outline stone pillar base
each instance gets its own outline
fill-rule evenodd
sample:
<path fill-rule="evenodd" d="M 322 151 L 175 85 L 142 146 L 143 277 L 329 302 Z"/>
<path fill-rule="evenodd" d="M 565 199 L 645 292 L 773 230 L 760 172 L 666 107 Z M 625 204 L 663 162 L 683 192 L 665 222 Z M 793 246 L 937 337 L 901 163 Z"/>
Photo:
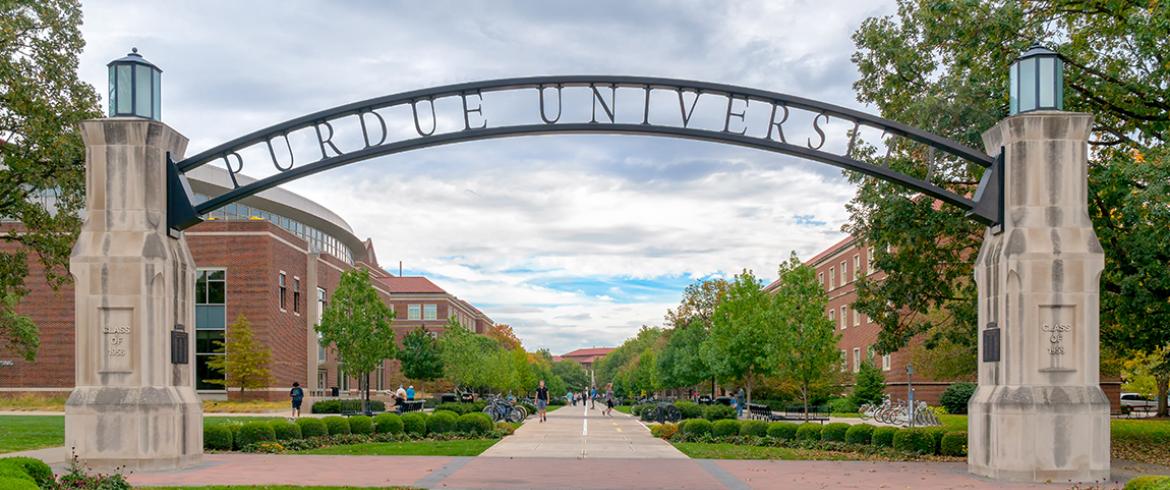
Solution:
<path fill-rule="evenodd" d="M 75 388 L 66 404 L 66 422 L 65 440 L 67 449 L 84 456 L 84 463 L 98 471 L 108 471 L 121 467 L 127 470 L 149 470 L 172 469 L 194 465 L 200 462 L 202 454 L 202 420 L 201 401 L 190 386 L 137 387 L 82 387 Z"/>
<path fill-rule="evenodd" d="M 980 386 L 969 403 L 969 472 L 1002 481 L 1039 482 L 1091 482 L 1108 480 L 1110 473 L 1110 404 L 1103 391 L 1097 386 Z"/>

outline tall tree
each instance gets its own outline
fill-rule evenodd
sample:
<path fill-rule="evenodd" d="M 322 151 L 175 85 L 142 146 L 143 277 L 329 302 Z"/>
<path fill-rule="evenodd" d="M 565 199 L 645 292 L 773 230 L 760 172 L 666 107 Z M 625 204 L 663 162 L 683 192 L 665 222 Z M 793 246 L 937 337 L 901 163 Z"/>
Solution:
<path fill-rule="evenodd" d="M 430 381 L 443 377 L 443 364 L 436 339 L 422 325 L 404 336 L 402 349 L 398 352 L 397 357 L 401 364 L 403 374 L 408 378 L 413 380 Z"/>
<path fill-rule="evenodd" d="M 342 273 L 339 285 L 323 314 L 321 322 L 314 328 L 321 334 L 321 341 L 327 345 L 334 344 L 346 372 L 358 375 L 363 381 L 363 411 L 368 411 L 369 395 L 369 373 L 381 366 L 384 360 L 396 358 L 396 339 L 392 324 L 395 314 L 380 298 L 371 283 L 368 271 L 360 269 Z"/>
<path fill-rule="evenodd" d="M 720 278 L 709 278 L 700 280 L 686 287 L 679 305 L 674 309 L 669 309 L 665 316 L 667 324 L 676 328 L 696 321 L 705 328 L 709 330 L 712 325 L 716 308 L 727 293 L 729 286 L 727 281 Z"/>
<path fill-rule="evenodd" d="M 239 388 L 241 394 L 248 389 L 266 389 L 272 381 L 269 366 L 271 359 L 271 349 L 257 340 L 254 335 L 250 323 L 244 315 L 240 314 L 237 318 L 227 329 L 225 341 L 214 341 L 216 352 L 223 355 L 211 356 L 207 363 L 209 369 L 224 375 L 224 379 L 209 379 L 205 382 L 223 385 L 227 388 Z"/>
<path fill-rule="evenodd" d="M 522 349 L 522 343 L 516 335 L 510 325 L 504 324 L 494 324 L 485 332 L 486 336 L 495 340 L 506 350 Z"/>
<path fill-rule="evenodd" d="M 664 387 L 671 388 L 690 387 L 711 379 L 714 374 L 699 350 L 708 337 L 708 331 L 699 318 L 693 318 L 688 322 L 676 326 L 669 331 L 669 337 L 665 346 L 658 358 L 660 376 Z"/>
<path fill-rule="evenodd" d="M 788 260 L 779 267 L 779 285 L 776 289 L 773 301 L 782 325 L 777 329 L 781 332 L 782 354 L 777 356 L 780 374 L 796 385 L 800 392 L 807 419 L 810 396 L 818 386 L 832 382 L 838 372 L 841 360 L 837 345 L 839 337 L 831 320 L 826 317 L 827 296 L 812 267 L 801 264 L 794 251 Z"/>
<path fill-rule="evenodd" d="M 1089 156 L 1089 212 L 1105 252 L 1106 266 L 1102 278 L 1102 341 L 1122 350 L 1151 352 L 1170 343 L 1170 280 L 1170 241 L 1163 238 L 1170 225 L 1165 198 L 1170 172 L 1164 147 L 1170 132 L 1170 65 L 1164 61 L 1170 45 L 1170 4 L 1163 2 L 1092 2 L 1053 0 L 1040 2 L 936 0 L 899 0 L 897 14 L 867 19 L 853 36 L 857 49 L 853 57 L 861 77 L 854 85 L 860 102 L 874 104 L 883 116 L 980 148 L 980 134 L 1008 115 L 1008 65 L 1032 43 L 1040 40 L 1060 53 L 1066 62 L 1065 110 L 1094 114 Z M 931 199 L 909 199 L 904 189 L 854 174 L 850 178 L 860 186 L 850 205 L 849 231 L 874 248 L 876 265 L 887 274 L 882 281 L 859 281 L 856 307 L 882 325 L 878 348 L 886 353 L 905 346 L 916 334 L 927 333 L 927 348 L 944 339 L 967 347 L 967 356 L 974 356 L 976 324 L 973 260 L 983 229 L 949 206 L 936 210 Z M 934 170 L 927 175 L 928 152 L 918 145 L 893 146 L 885 164 L 896 170 L 925 179 L 961 194 L 970 194 L 981 176 L 981 167 L 934 157 Z"/>
<path fill-rule="evenodd" d="M 714 373 L 699 352 L 697 348 L 706 338 L 712 327 L 715 310 L 718 305 L 726 296 L 730 284 L 722 278 L 709 278 L 700 280 L 687 286 L 677 307 L 667 311 L 665 318 L 667 325 L 675 328 L 670 337 L 681 333 L 682 337 L 668 345 L 659 362 L 665 366 L 662 372 L 665 382 L 678 386 L 693 385 L 703 380 L 710 380 L 711 396 L 714 397 L 716 385 Z M 688 329 L 695 326 L 701 327 L 701 331 Z M 700 376 L 700 380 L 693 379 Z"/>
<path fill-rule="evenodd" d="M 773 306 L 773 299 L 763 291 L 759 280 L 750 272 L 745 271 L 735 277 L 729 287 L 726 296 L 715 309 L 710 334 L 701 347 L 702 354 L 715 375 L 740 381 L 746 389 L 747 403 L 751 403 L 753 386 L 763 377 L 774 372 L 779 362 L 782 336 Z"/>
<path fill-rule="evenodd" d="M 576 391 L 586 388 L 589 384 L 589 375 L 581 364 L 572 360 L 555 361 L 552 365 L 552 372 L 566 383 L 568 389 Z"/>
<path fill-rule="evenodd" d="M 507 375 L 506 371 L 494 370 L 496 353 L 502 351 L 498 343 L 491 339 L 478 335 L 463 328 L 448 327 L 438 339 L 439 352 L 444 368 L 444 376 L 459 388 L 475 391 L 487 389 L 494 378 Z"/>
<path fill-rule="evenodd" d="M 14 250 L 0 252 L 0 345 L 30 361 L 35 360 L 39 344 L 39 332 L 33 320 L 15 310 L 28 291 L 25 282 L 29 275 L 28 263 L 30 253 L 35 255 L 43 267 L 46 280 L 54 289 L 69 281 L 68 259 L 80 225 L 79 212 L 84 204 L 84 148 L 76 128 L 79 121 L 100 117 L 96 91 L 77 77 L 78 57 L 84 45 L 79 28 L 82 18 L 80 2 L 68 0 L 16 0 L 5 3 L 0 12 L 0 107 L 0 193 L 0 216 L 22 223 L 20 227 L 0 228 L 0 241 L 17 244 Z"/>

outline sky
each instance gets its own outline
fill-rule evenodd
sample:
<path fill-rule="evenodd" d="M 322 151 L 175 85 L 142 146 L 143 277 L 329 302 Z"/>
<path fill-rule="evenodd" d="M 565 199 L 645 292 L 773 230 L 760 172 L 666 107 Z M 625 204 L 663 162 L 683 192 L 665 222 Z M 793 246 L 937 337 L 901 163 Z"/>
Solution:
<path fill-rule="evenodd" d="M 783 155 L 708 142 L 615 135 L 557 135 L 468 142 L 376 158 L 291 182 L 284 187 L 322 204 L 344 218 L 361 238 L 372 237 L 381 264 L 395 273 L 401 259 L 406 275 L 424 275 L 451 293 L 476 305 L 496 322 L 510 324 L 529 350 L 546 348 L 558 355 L 581 347 L 616 346 L 644 325 L 658 325 L 688 284 L 705 277 L 727 277 L 748 268 L 765 282 L 776 278 L 778 264 L 793 251 L 805 259 L 840 240 L 853 188 L 836 168 Z M 865 18 L 893 13 L 894 4 L 851 0 L 691 1 L 513 2 L 104 1 L 84 2 L 82 77 L 104 94 L 108 85 L 105 64 L 134 48 L 163 70 L 162 120 L 189 138 L 188 156 L 271 124 L 349 102 L 452 83 L 536 75 L 638 75 L 724 83 L 790 94 L 875 113 L 855 100 L 852 33 Z"/>

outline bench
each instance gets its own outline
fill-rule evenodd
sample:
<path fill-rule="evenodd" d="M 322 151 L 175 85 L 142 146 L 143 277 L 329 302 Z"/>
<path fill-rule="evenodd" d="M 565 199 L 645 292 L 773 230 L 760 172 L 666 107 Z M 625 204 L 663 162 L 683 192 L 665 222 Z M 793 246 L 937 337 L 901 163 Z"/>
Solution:
<path fill-rule="evenodd" d="M 749 418 L 758 420 L 771 421 L 782 420 L 782 417 L 773 413 L 767 405 L 757 404 L 748 404 L 749 414 Z"/>
<path fill-rule="evenodd" d="M 827 407 L 819 407 L 815 406 L 809 407 L 808 415 L 807 419 L 803 405 L 796 407 L 787 407 L 782 415 L 776 415 L 776 420 L 794 421 L 801 422 L 818 422 L 823 424 L 829 420 L 829 412 Z"/>

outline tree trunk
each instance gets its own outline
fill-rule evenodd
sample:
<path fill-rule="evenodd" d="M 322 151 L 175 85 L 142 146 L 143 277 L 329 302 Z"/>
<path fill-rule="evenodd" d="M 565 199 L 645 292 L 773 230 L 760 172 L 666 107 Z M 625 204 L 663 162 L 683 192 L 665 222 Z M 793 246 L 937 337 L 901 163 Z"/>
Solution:
<path fill-rule="evenodd" d="M 801 390 L 804 410 L 804 417 L 806 422 L 810 421 L 809 420 L 809 404 L 808 400 L 809 388 L 807 384 L 802 384 Z"/>
<path fill-rule="evenodd" d="M 362 410 L 363 414 L 369 413 L 369 387 L 370 373 L 368 372 L 363 375 L 364 380 L 363 381 Z"/>
<path fill-rule="evenodd" d="M 1156 417 L 1167 417 L 1168 415 L 1167 395 L 1168 389 L 1168 384 L 1170 384 L 1170 377 L 1156 377 L 1157 395 L 1157 400 L 1156 404 L 1157 410 Z"/>

